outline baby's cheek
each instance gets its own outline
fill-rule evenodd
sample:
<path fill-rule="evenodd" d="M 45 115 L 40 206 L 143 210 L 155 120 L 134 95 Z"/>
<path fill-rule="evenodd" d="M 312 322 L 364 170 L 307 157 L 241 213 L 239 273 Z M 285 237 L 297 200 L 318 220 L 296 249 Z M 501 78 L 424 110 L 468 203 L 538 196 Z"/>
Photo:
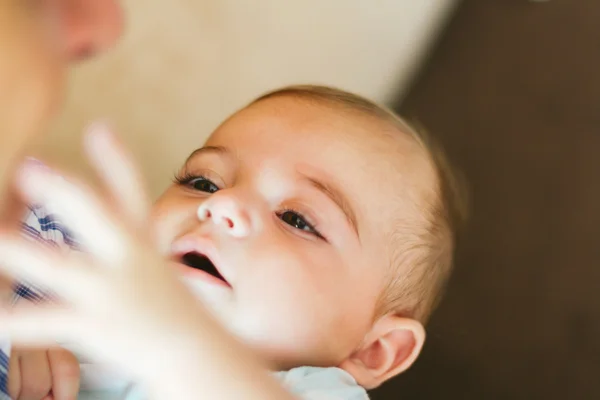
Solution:
<path fill-rule="evenodd" d="M 153 220 L 151 224 L 151 230 L 150 234 L 152 239 L 156 245 L 159 251 L 163 255 L 167 255 L 169 251 L 172 240 L 172 234 L 168 228 L 168 226 L 164 226 L 161 222 L 157 220 Z"/>
<path fill-rule="evenodd" d="M 294 310 L 290 310 L 290 314 L 267 315 L 265 312 L 261 313 L 262 318 L 241 318 L 237 320 L 234 329 L 234 333 L 253 349 L 261 355 L 261 357 L 282 369 L 291 368 L 303 365 L 308 365 L 316 352 L 318 335 L 305 323 L 305 319 L 300 315 L 294 314 Z M 246 314 L 251 314 L 249 310 Z"/>
<path fill-rule="evenodd" d="M 323 341 L 336 337 L 331 335 L 331 318 L 328 311 L 330 307 L 320 300 L 320 296 L 302 285 L 283 284 L 268 288 L 263 286 L 260 293 L 256 293 L 253 297 L 253 301 L 244 301 L 241 295 L 239 299 L 240 305 L 237 331 L 250 345 L 270 355 L 270 359 L 275 357 L 281 362 L 300 362 L 308 363 L 323 357 L 323 349 L 330 346 Z"/>
<path fill-rule="evenodd" d="M 163 254 L 167 254 L 174 239 L 184 233 L 181 226 L 185 219 L 182 213 L 179 213 L 166 207 L 159 205 L 155 205 L 151 213 L 149 226 L 150 224 L 151 235 L 158 247 L 159 251 Z"/>

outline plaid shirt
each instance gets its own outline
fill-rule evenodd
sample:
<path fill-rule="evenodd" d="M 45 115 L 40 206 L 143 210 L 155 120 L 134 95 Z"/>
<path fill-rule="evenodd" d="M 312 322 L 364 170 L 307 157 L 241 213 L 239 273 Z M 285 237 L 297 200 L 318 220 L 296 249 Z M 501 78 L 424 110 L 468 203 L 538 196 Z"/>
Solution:
<path fill-rule="evenodd" d="M 58 219 L 46 209 L 41 207 L 30 207 L 28 215 L 22 223 L 22 234 L 27 238 L 58 249 L 66 251 L 79 249 L 79 245 L 66 227 L 60 223 Z M 24 282 L 19 282 L 14 285 L 12 297 L 10 303 L 13 305 L 22 300 L 26 300 L 35 303 L 49 300 L 50 296 L 42 291 Z M 10 352 L 10 341 L 6 338 L 0 337 L 0 400 L 10 400 L 7 387 L 8 371 Z"/>

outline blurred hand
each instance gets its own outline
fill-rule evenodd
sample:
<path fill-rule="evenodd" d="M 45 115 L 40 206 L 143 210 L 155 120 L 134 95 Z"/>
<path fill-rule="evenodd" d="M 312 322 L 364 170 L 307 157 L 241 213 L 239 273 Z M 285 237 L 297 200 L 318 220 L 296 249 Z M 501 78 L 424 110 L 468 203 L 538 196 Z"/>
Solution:
<path fill-rule="evenodd" d="M 1 317 L 0 329 L 7 332 L 16 344 L 44 346 L 62 340 L 82 344 L 96 360 L 104 361 L 145 382 L 161 376 L 164 371 L 162 367 L 169 360 L 174 364 L 187 357 L 202 326 L 201 320 L 194 318 L 204 311 L 161 256 L 149 238 L 147 222 L 148 204 L 137 171 L 106 129 L 97 126 L 87 137 L 87 149 L 92 163 L 103 179 L 112 198 L 112 203 L 102 201 L 89 190 L 77 185 L 34 163 L 23 168 L 17 180 L 25 200 L 39 204 L 49 204 L 76 235 L 85 248 L 86 253 L 62 254 L 8 233 L 0 236 L 0 270 L 16 278 L 22 278 L 53 291 L 64 301 L 59 304 L 29 307 Z M 158 346 L 162 355 L 159 363 L 155 350 Z"/>

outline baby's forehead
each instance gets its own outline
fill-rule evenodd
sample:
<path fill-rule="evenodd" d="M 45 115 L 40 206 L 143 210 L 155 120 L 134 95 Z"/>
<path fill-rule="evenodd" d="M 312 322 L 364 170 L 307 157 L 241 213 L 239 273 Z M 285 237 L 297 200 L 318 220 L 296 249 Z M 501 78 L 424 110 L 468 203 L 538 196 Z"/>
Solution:
<path fill-rule="evenodd" d="M 368 158 L 374 151 L 380 158 L 389 155 L 399 162 L 404 158 L 397 155 L 415 155 L 420 152 L 418 144 L 411 135 L 389 120 L 377 115 L 322 99 L 304 98 L 280 95 L 255 102 L 239 111 L 226 121 L 215 134 L 221 136 L 223 130 L 228 131 L 230 139 L 237 141 L 243 136 L 251 136 L 255 139 L 267 134 L 269 130 L 278 132 L 279 141 L 296 142 L 308 145 L 324 145 L 346 144 L 339 147 L 339 152 L 355 152 L 357 147 L 363 152 L 363 158 Z"/>
<path fill-rule="evenodd" d="M 411 197 L 416 202 L 420 196 L 416 194 L 430 186 L 432 177 L 431 165 L 423 148 L 411 135 L 389 120 L 358 110 L 321 100 L 297 98 L 289 96 L 277 96 L 254 103 L 238 112 L 217 131 L 213 139 L 221 145 L 234 145 L 243 153 L 254 155 L 257 163 L 273 160 L 291 165 L 303 164 L 324 172 L 339 185 L 349 191 L 348 195 L 360 203 L 378 203 L 378 207 L 390 208 L 397 205 L 402 197 Z"/>
<path fill-rule="evenodd" d="M 405 125 L 400 125 L 397 120 L 359 108 L 348 106 L 327 100 L 310 98 L 300 98 L 289 96 L 275 96 L 250 105 L 259 120 L 273 118 L 282 124 L 281 136 L 308 146 L 322 146 L 321 151 L 325 154 L 347 155 L 348 164 L 357 164 L 374 174 L 378 173 L 382 170 L 400 176 L 406 176 L 409 172 L 423 169 L 429 162 L 426 150 Z"/>

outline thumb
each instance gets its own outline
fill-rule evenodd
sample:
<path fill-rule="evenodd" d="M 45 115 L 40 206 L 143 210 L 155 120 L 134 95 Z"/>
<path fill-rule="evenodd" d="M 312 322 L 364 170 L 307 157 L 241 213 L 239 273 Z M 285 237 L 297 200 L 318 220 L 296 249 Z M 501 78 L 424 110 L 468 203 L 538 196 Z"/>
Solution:
<path fill-rule="evenodd" d="M 80 370 L 79 363 L 76 357 L 69 351 L 59 347 L 48 349 L 48 358 L 50 366 L 52 378 L 52 393 L 50 399 L 55 400 L 69 400 L 76 399 L 79 391 L 80 383 Z"/>

